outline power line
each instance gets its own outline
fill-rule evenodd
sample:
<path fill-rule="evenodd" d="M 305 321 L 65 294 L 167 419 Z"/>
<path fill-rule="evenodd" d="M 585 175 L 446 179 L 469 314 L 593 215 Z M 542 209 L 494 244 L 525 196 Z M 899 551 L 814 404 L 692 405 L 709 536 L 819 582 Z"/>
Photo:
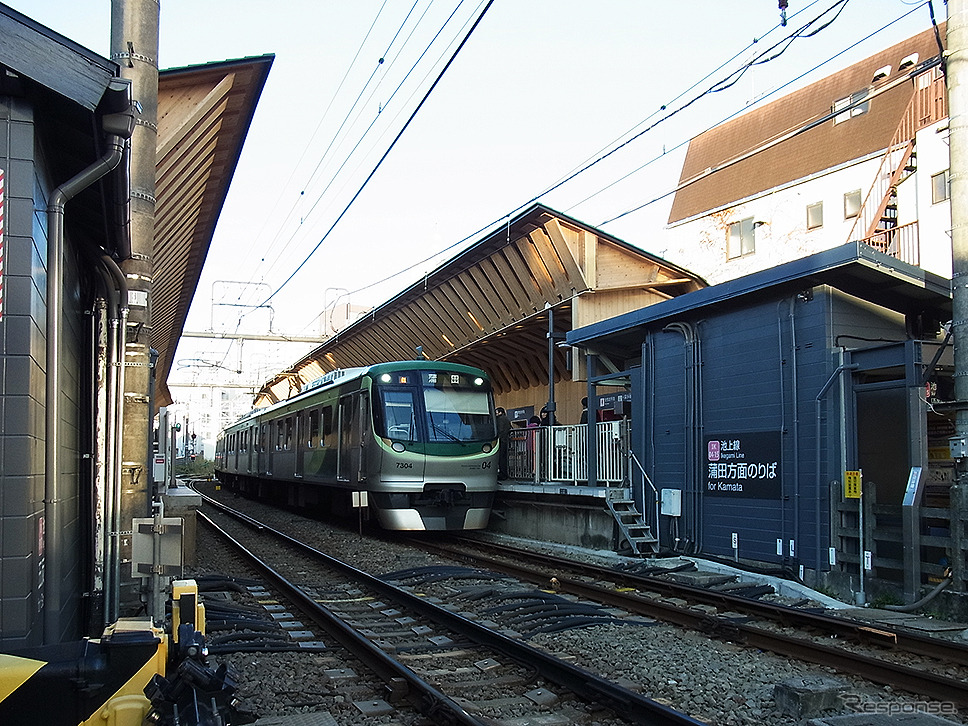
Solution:
<path fill-rule="evenodd" d="M 812 37 L 829 26 L 838 17 L 840 12 L 850 0 L 837 0 L 831 6 L 790 34 L 754 57 L 741 68 L 722 79 L 680 106 L 666 114 L 635 135 L 561 179 L 505 214 L 439 251 L 379 280 L 356 289 L 350 293 L 355 294 L 380 285 L 421 266 L 456 248 L 490 229 L 495 227 L 551 192 L 556 190 L 632 143 L 709 94 L 735 85 L 737 73 L 741 74 L 745 68 L 774 60 L 784 53 L 796 39 L 803 37 Z M 805 32 L 838 7 L 840 8 L 832 19 L 810 33 Z M 646 206 L 674 192 L 668 192 L 660 197 L 642 206 Z M 868 38 L 884 29 L 884 27 L 868 36 Z M 659 111 L 667 110 L 665 103 Z M 846 51 L 841 51 L 832 57 L 834 58 Z M 781 26 L 775 26 L 768 35 Z M 685 93 L 677 95 L 677 99 L 682 97 Z M 913 10 L 900 17 L 906 17 Z M 898 18 L 885 28 L 902 18 Z M 734 59 L 744 51 L 739 52 Z"/>
<path fill-rule="evenodd" d="M 284 192 L 294 178 L 299 165 L 306 156 L 311 145 L 327 117 L 335 101 L 347 80 L 361 53 L 387 4 L 388 0 L 384 1 L 370 25 L 353 58 L 347 67 L 339 84 L 299 157 L 284 185 L 280 188 L 280 192 L 269 214 L 265 216 L 263 224 L 257 234 L 252 237 L 252 241 L 244 258 L 248 258 L 255 248 L 274 213 L 283 198 Z M 280 225 L 280 230 L 289 219 L 298 204 L 298 199 L 291 207 Z M 278 235 L 278 230 L 273 237 L 273 241 Z M 329 146 L 324 154 L 328 152 Z"/>
<path fill-rule="evenodd" d="M 711 169 L 692 179 L 688 180 L 642 204 L 601 222 L 598 226 L 603 226 L 643 209 L 713 174 L 774 146 L 809 130 L 841 113 L 841 108 L 836 113 L 832 112 L 806 122 L 796 129 L 778 138 L 767 142 Z M 763 97 L 767 98 L 830 62 L 908 16 L 928 3 L 924 3 L 869 34 L 783 85 Z M 849 109 L 865 100 L 869 100 L 898 84 L 897 80 L 871 93 L 856 103 L 845 107 Z M 898 80 L 904 81 L 909 79 L 938 63 L 920 64 L 914 72 Z M 713 129 L 738 115 L 739 111 L 710 126 L 707 131 Z M 657 160 L 654 159 L 630 173 L 634 173 Z M 687 140 L 675 148 L 678 148 L 689 142 Z"/>
<path fill-rule="evenodd" d="M 374 117 L 347 154 L 326 185 L 318 195 L 305 216 L 308 218 L 316 209 L 339 175 L 344 169 L 398 92 L 425 56 L 462 5 L 463 0 L 454 9 L 435 34 L 388 98 L 386 103 Z M 278 261 L 282 259 L 282 255 L 297 235 L 298 227 L 292 234 L 284 247 L 270 267 L 270 271 Z M 430 6 L 428 5 L 421 19 L 422 20 Z"/>
<path fill-rule="evenodd" d="M 260 304 L 264 305 L 277 295 L 298 273 L 315 253 L 347 212 L 365 188 L 421 109 L 441 80 L 493 4 L 494 0 L 488 0 L 487 4 L 433 83 L 375 166 L 346 206 L 319 241 L 305 258 L 282 284 Z"/>
<path fill-rule="evenodd" d="M 366 91 L 371 85 L 378 72 L 383 71 L 384 75 L 388 69 L 394 65 L 395 58 L 390 58 L 390 51 L 406 25 L 419 1 L 415 0 L 409 11 L 401 22 L 385 49 L 380 55 L 378 61 L 367 79 L 361 87 L 355 99 L 347 111 L 306 181 L 302 186 L 302 189 L 267 246 L 271 248 L 282 233 L 285 226 L 292 217 L 296 209 L 302 201 L 305 194 L 305 190 L 309 188 L 320 169 L 328 159 L 331 151 L 337 146 L 342 134 L 355 110 L 359 107 L 357 115 L 353 122 L 357 120 L 363 109 L 361 102 Z M 306 214 L 281 248 L 276 253 L 272 261 L 260 278 L 264 280 L 283 256 L 295 238 L 305 219 L 315 209 L 316 203 Z M 344 82 L 380 16 L 379 12 L 353 60 L 344 77 Z M 429 3 L 412 29 L 400 52 L 405 48 L 431 6 Z M 353 151 L 351 150 L 337 170 L 321 194 L 325 193 L 345 165 Z M 371 91 L 367 100 L 371 99 L 378 89 L 382 80 L 382 78 Z M 328 108 L 313 134 L 313 139 L 322 124 L 329 107 Z M 342 80 L 330 103 L 330 108 L 343 84 Z M 378 113 L 362 136 L 366 135 L 380 114 Z M 261 233 L 253 240 L 253 244 L 257 244 Z M 385 0 L 381 12 L 386 4 Z"/>

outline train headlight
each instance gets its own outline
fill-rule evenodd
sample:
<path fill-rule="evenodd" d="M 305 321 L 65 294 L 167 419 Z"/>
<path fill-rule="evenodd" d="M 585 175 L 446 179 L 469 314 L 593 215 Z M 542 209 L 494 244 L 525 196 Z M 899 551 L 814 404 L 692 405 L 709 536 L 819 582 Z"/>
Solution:
<path fill-rule="evenodd" d="M 491 444 L 487 443 L 483 445 L 482 449 L 484 453 L 490 453 L 492 449 L 492 448 Z"/>
<path fill-rule="evenodd" d="M 476 377 L 473 382 L 475 386 L 480 386 L 484 384 L 484 379 L 480 377 Z"/>
<path fill-rule="evenodd" d="M 381 381 L 384 383 L 389 383 L 392 379 L 391 375 L 386 373 L 381 376 Z"/>
<path fill-rule="evenodd" d="M 401 453 L 405 451 L 405 445 L 397 440 L 396 442 L 393 442 L 391 446 L 392 450 L 398 453 Z"/>

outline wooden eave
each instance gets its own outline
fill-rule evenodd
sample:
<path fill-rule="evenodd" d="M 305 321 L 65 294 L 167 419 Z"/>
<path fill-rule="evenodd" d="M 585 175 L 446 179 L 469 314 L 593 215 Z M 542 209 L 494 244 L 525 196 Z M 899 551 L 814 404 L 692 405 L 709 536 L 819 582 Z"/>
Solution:
<path fill-rule="evenodd" d="M 163 406 L 171 402 L 167 381 L 178 342 L 235 168 L 273 59 L 272 55 L 162 71 L 159 76 L 159 85 L 154 265 L 151 320 L 152 324 L 151 344 L 159 353 L 156 374 L 156 405 Z"/>
<path fill-rule="evenodd" d="M 268 380 L 254 402 L 257 407 L 290 396 L 292 379 L 304 384 L 331 370 L 417 357 L 418 347 L 427 358 L 477 366 L 491 374 L 497 393 L 547 384 L 549 311 L 553 314 L 555 333 L 562 336 L 571 329 L 573 306 L 580 296 L 602 289 L 662 290 L 662 298 L 706 286 L 696 275 L 541 205 L 534 205 L 323 344 L 288 369 Z M 568 377 L 566 351 L 554 349 L 556 381 Z"/>

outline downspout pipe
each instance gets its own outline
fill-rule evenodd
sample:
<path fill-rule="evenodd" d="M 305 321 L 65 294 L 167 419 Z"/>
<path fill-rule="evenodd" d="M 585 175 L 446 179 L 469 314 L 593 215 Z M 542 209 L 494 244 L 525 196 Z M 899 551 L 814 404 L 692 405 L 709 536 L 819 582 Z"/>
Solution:
<path fill-rule="evenodd" d="M 822 529 L 820 517 L 821 508 L 820 504 L 822 479 L 821 474 L 821 406 L 822 400 L 827 392 L 843 372 L 857 370 L 860 366 L 855 363 L 852 364 L 841 364 L 833 371 L 818 393 L 815 399 L 815 488 L 814 497 L 815 529 L 815 570 L 819 578 L 822 558 L 821 537 Z M 863 560 L 860 565 L 863 567 Z M 863 506 L 862 501 L 859 506 Z"/>
<path fill-rule="evenodd" d="M 113 278 L 118 294 L 118 307 L 111 321 L 111 339 L 112 357 L 107 364 L 114 372 L 111 378 L 113 387 L 108 405 L 111 418 L 110 428 L 115 432 L 113 438 L 109 438 L 105 445 L 111 449 L 108 453 L 113 466 L 107 474 L 108 500 L 111 504 L 105 516 L 108 541 L 107 552 L 105 598 L 105 625 L 117 619 L 119 612 L 120 584 L 120 553 L 121 503 L 123 480 L 122 454 L 124 409 L 125 334 L 129 310 L 127 281 L 121 269 L 110 256 L 104 255 L 101 262 Z"/>
<path fill-rule="evenodd" d="M 699 348 L 698 336 L 693 325 L 687 322 L 673 322 L 664 327 L 662 332 L 678 332 L 683 336 L 686 349 L 685 359 L 684 432 L 684 487 L 688 490 L 692 500 L 689 505 L 691 531 L 694 554 L 698 554 L 702 546 L 702 492 L 697 461 L 701 444 L 701 434 L 699 418 L 702 409 L 701 396 L 701 375 L 700 370 L 702 358 Z"/>
<path fill-rule="evenodd" d="M 60 512 L 65 493 L 61 485 L 60 460 L 61 381 L 59 364 L 63 334 L 63 305 L 65 234 L 64 216 L 66 203 L 119 166 L 124 156 L 126 141 L 134 127 L 133 109 L 129 101 L 128 112 L 104 116 L 102 126 L 107 135 L 106 141 L 107 149 L 96 162 L 56 188 L 51 195 L 47 210 L 48 224 L 46 338 L 46 376 L 44 514 L 45 519 L 44 644 L 61 642 L 63 595 L 60 547 L 54 544 L 62 541 Z"/>

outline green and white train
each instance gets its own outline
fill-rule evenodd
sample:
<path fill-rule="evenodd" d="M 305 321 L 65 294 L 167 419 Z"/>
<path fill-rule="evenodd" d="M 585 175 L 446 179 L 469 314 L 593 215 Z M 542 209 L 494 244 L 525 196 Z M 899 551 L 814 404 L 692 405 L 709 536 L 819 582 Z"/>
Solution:
<path fill-rule="evenodd" d="M 497 484 L 497 437 L 491 384 L 484 371 L 463 365 L 430 361 L 402 361 L 334 371 L 305 386 L 299 394 L 275 405 L 251 412 L 219 434 L 216 450 L 216 475 L 222 484 L 240 493 L 270 498 L 297 507 L 321 506 L 343 516 L 364 502 L 383 528 L 394 530 L 482 530 L 487 524 Z"/>

